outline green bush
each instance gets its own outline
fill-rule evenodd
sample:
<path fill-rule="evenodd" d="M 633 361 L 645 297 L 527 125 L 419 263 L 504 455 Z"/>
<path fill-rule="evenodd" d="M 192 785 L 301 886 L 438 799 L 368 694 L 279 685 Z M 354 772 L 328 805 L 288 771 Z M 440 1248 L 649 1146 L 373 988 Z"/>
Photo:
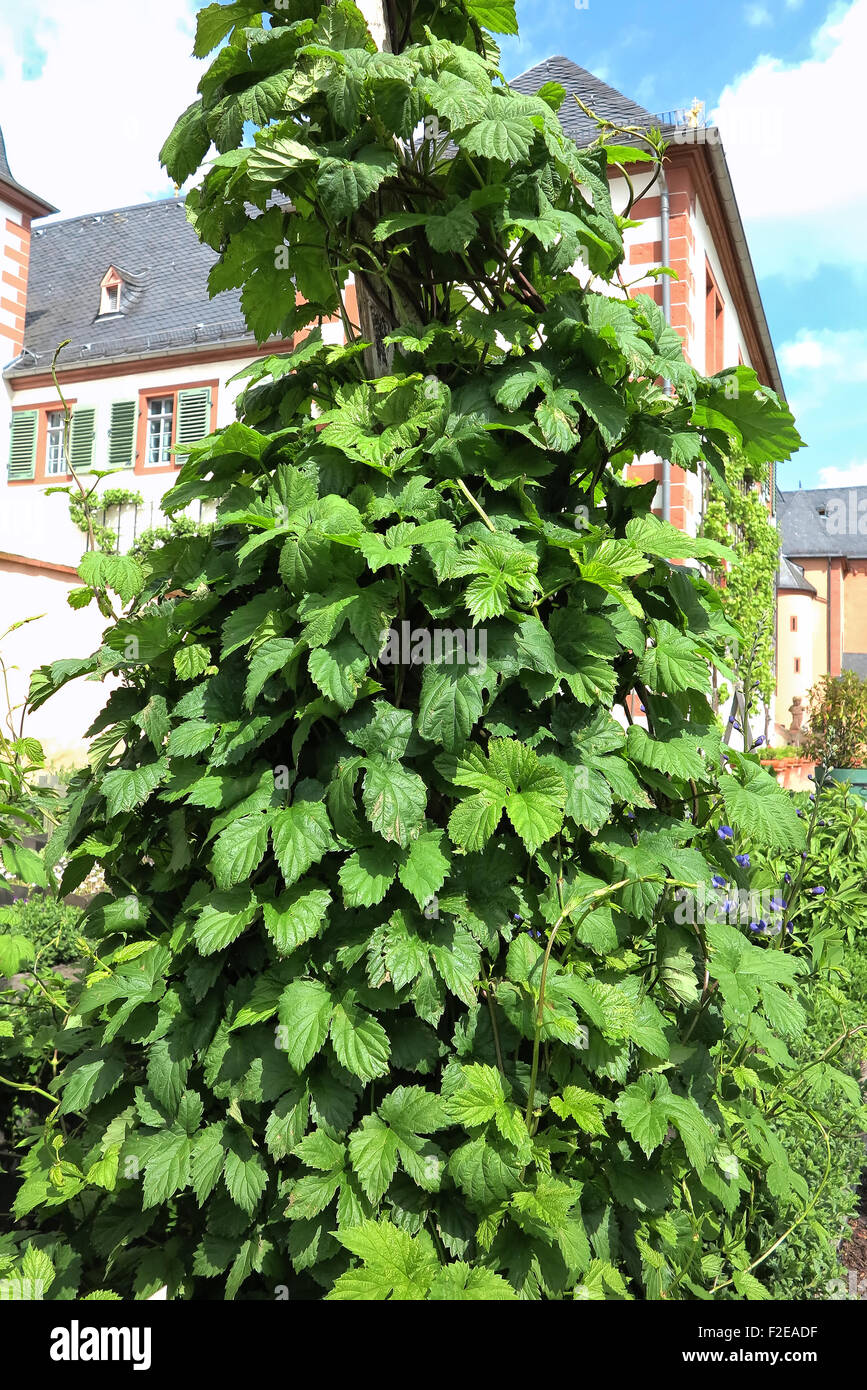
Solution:
<path fill-rule="evenodd" d="M 171 177 L 184 183 L 216 139 L 221 154 L 188 204 L 201 236 L 220 252 L 212 286 L 241 285 L 246 317 L 261 339 L 343 312 L 349 341 L 336 347 L 313 330 L 291 354 L 253 363 L 239 422 L 193 446 L 164 508 L 217 499 L 214 533 L 81 568 L 104 612 L 111 587 L 128 606 L 94 655 L 36 673 L 34 706 L 77 675 L 117 680 L 48 852 L 71 892 L 99 861 L 108 884 L 85 918 L 99 958 L 55 1044 L 68 1063 L 49 1088 L 44 1128 L 25 1154 L 14 1212 L 65 1275 L 52 1289 L 193 1298 L 325 1298 L 358 1300 L 758 1298 L 778 1233 L 762 1244 L 756 1212 L 785 1195 L 806 1222 L 810 1197 L 790 1175 L 774 1107 L 808 1120 L 803 1072 L 786 1044 L 804 1038 L 809 1001 L 839 962 L 844 937 L 798 905 L 798 933 L 763 937 L 693 910 L 722 885 L 796 874 L 813 831 L 755 756 L 725 748 L 709 702 L 711 662 L 724 667 L 735 633 L 695 560 L 732 556 L 711 540 L 686 536 L 652 515 L 654 487 L 627 483 L 624 469 L 649 450 L 723 481 L 728 458 L 785 459 L 800 443 L 788 410 L 747 366 L 700 379 L 652 298 L 617 297 L 623 223 L 610 204 L 607 164 L 624 159 L 612 133 L 583 153 L 562 135 L 556 84 L 529 98 L 503 86 L 488 25 L 515 27 L 509 0 L 420 0 L 388 55 L 377 54 L 357 7 L 288 0 L 264 30 L 254 5 L 204 9 L 196 48 L 204 56 L 231 34 L 163 152 Z M 353 333 L 342 292 L 352 270 L 371 326 L 371 347 Z M 813 1055 L 829 1089 L 851 1095 L 849 1075 Z M 571 269 L 581 257 L 612 293 L 585 287 Z M 420 118 L 437 134 L 414 147 Z M 658 163 L 658 145 L 627 153 Z"/>
<path fill-rule="evenodd" d="M 49 895 L 34 894 L 31 898 L 0 907 L 0 935 L 26 937 L 39 953 L 43 963 L 52 968 L 58 964 L 71 962 L 80 958 L 81 953 L 75 943 L 80 934 L 81 908 L 72 907 Z"/>
<path fill-rule="evenodd" d="M 809 724 L 805 746 L 808 756 L 831 768 L 861 767 L 867 757 L 867 679 L 850 670 L 845 670 L 837 676 L 826 674 L 811 688 L 808 698 L 808 716 Z"/>
<path fill-rule="evenodd" d="M 805 1090 L 813 1120 L 779 1111 L 773 1125 L 786 1149 L 788 1163 L 811 1198 L 816 1198 L 808 1219 L 800 1223 L 767 1262 L 768 1287 L 776 1299 L 826 1299 L 842 1272 L 836 1247 L 858 1205 L 857 1187 L 867 1165 L 864 1143 L 865 1115 L 860 1103 L 861 1065 L 867 1054 L 867 808 L 847 787 L 827 782 L 817 800 L 817 811 L 803 871 L 803 884 L 826 891 L 802 900 L 809 915 L 809 937 L 813 942 L 833 940 L 840 943 L 835 976 L 811 996 L 803 1037 L 789 1043 L 796 1066 L 805 1068 Z M 769 1245 L 798 1215 L 796 1207 L 768 1191 L 758 1215 L 761 1240 Z M 850 1082 L 840 1086 L 840 1076 L 815 1063 L 815 1057 L 827 1057 Z M 805 817 L 811 805 L 805 794 L 794 798 Z"/>

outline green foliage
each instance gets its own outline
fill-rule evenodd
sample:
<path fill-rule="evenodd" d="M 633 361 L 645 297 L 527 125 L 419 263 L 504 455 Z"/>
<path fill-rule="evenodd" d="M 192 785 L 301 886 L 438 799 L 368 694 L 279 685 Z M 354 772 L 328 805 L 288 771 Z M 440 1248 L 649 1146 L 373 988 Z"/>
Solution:
<path fill-rule="evenodd" d="M 848 1284 L 835 1249 L 857 1207 L 857 1187 L 866 1167 L 863 1134 L 865 1119 L 859 1093 L 867 1050 L 867 949 L 864 932 L 867 904 L 862 867 L 867 860 L 867 811 L 858 796 L 829 782 L 818 798 L 801 882 L 806 888 L 825 887 L 821 895 L 804 894 L 800 929 L 816 949 L 833 942 L 834 973 L 810 997 L 803 1036 L 788 1042 L 795 1063 L 803 1069 L 803 1111 L 776 1107 L 772 1127 L 784 1149 L 790 1180 L 780 1182 L 777 1172 L 762 1193 L 756 1209 L 760 1239 L 767 1244 L 794 1222 L 799 1222 L 767 1262 L 766 1275 L 773 1298 L 821 1298 L 848 1296 Z M 805 1192 L 813 1199 L 807 1220 L 800 1220 Z M 794 893 L 790 905 L 798 909 Z"/>
<path fill-rule="evenodd" d="M 76 943 L 79 933 L 78 926 L 81 916 L 81 909 L 70 906 L 47 894 L 35 894 L 27 900 L 20 900 L 0 908 L 0 934 L 26 937 L 38 951 L 45 951 L 50 964 L 72 962 L 81 955 Z"/>
<path fill-rule="evenodd" d="M 861 767 L 867 757 L 867 678 L 860 677 L 854 671 L 844 670 L 839 676 L 823 675 L 811 689 L 808 698 L 808 725 L 805 749 L 808 756 L 830 768 Z"/>
<path fill-rule="evenodd" d="M 711 483 L 703 526 L 705 536 L 735 549 L 738 563 L 727 570 L 722 594 L 724 611 L 741 632 L 744 646 L 753 650 L 753 691 L 748 692 L 751 700 L 756 693 L 767 706 L 775 691 L 775 633 L 768 616 L 774 613 L 776 600 L 775 578 L 779 563 L 780 544 L 779 533 L 771 520 L 763 487 L 768 471 L 737 451 L 727 461 L 725 476 L 726 488 Z M 723 685 L 715 695 L 721 704 L 728 694 Z"/>
<path fill-rule="evenodd" d="M 729 922 L 676 924 L 677 891 L 700 897 L 716 875 L 747 878 L 718 822 L 724 805 L 740 816 L 737 845 L 800 860 L 805 829 L 777 784 L 748 756 L 723 766 L 721 735 L 709 703 L 710 672 L 734 637 L 718 592 L 689 561 L 720 552 L 711 541 L 680 536 L 651 516 L 652 488 L 625 483 L 624 468 L 647 451 L 720 474 L 736 451 L 758 465 L 799 447 L 790 414 L 747 367 L 706 382 L 689 367 L 654 301 L 585 289 L 571 269 L 581 253 L 612 287 L 624 252 L 601 147 L 581 153 L 561 134 L 554 90 L 529 98 L 503 85 L 489 33 L 514 31 L 511 0 L 420 0 L 389 54 L 377 53 L 355 5 L 292 0 L 262 29 L 260 9 L 243 0 L 201 12 L 196 51 L 222 46 L 162 154 L 171 176 L 185 179 L 215 142 L 219 156 L 189 204 L 201 236 L 220 251 L 211 288 L 240 287 L 247 320 L 262 339 L 343 312 L 349 341 L 330 346 L 315 329 L 290 354 L 253 363 L 239 421 L 192 447 L 165 508 L 217 499 L 213 535 L 171 541 L 140 556 L 136 591 L 89 661 L 57 662 L 36 674 L 33 706 L 78 675 L 117 680 L 48 855 L 71 892 L 98 860 L 108 883 L 84 919 L 100 958 L 55 1041 L 67 1064 L 49 1089 L 58 1104 L 24 1158 L 15 1215 L 68 1242 L 81 1266 L 78 1291 L 109 1288 L 125 1297 L 258 1297 L 288 1282 L 291 1297 L 378 1300 L 762 1297 L 762 1259 L 752 1215 L 765 1171 L 780 1159 L 768 1121 L 769 1094 L 796 1098 L 800 1073 L 782 1038 L 802 1033 L 805 991 L 826 968 L 833 939 L 761 941 Z M 351 330 L 342 293 L 350 270 L 386 326 L 370 348 Z M 648 726 L 625 729 L 611 714 L 636 693 Z M 431 640 L 417 661 L 398 650 L 402 633 Z M 737 1070 L 745 1047 L 762 1089 Z M 440 135 L 415 140 L 423 116 Z"/>
<path fill-rule="evenodd" d="M 41 784 L 40 778 L 46 768 L 45 754 L 39 741 L 24 734 L 24 722 L 16 708 L 12 706 L 9 694 L 9 669 L 0 653 L 0 685 L 5 702 L 0 732 L 0 883 L 4 879 L 21 884 L 49 886 L 41 854 L 23 841 L 42 834 L 46 821 L 50 819 L 57 797 L 53 789 Z M 0 635 L 1 640 L 36 619 L 26 619 L 13 625 Z"/>

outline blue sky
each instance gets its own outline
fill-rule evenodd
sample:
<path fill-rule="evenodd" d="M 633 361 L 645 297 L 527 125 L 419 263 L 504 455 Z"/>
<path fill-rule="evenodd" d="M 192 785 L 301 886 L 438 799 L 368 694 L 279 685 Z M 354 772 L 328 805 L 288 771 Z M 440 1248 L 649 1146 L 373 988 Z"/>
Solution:
<path fill-rule="evenodd" d="M 782 469 L 782 487 L 867 481 L 867 236 L 867 167 L 861 133 L 862 67 L 867 50 L 867 0 L 731 0 L 726 4 L 620 0 L 517 0 L 521 35 L 503 43 L 503 70 L 511 77 L 556 52 L 569 56 L 655 113 L 701 100 L 720 126 L 787 392 L 809 447 Z M 139 6 L 111 5 L 111 42 L 106 48 L 106 0 L 0 0 L 0 117 L 14 176 L 59 206 L 67 217 L 171 194 L 155 155 L 174 119 L 193 97 L 201 66 L 190 56 L 195 5 L 187 0 L 148 0 L 146 24 Z"/>

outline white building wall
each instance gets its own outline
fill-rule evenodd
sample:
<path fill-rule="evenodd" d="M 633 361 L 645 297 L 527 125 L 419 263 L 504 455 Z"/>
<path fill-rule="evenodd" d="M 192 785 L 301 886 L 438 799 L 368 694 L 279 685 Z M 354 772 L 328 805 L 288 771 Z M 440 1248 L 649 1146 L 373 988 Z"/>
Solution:
<path fill-rule="evenodd" d="M 52 484 L 26 483 L 7 485 L 5 454 L 0 461 L 0 635 L 16 624 L 24 624 L 0 640 L 0 653 L 9 669 L 8 679 L 12 706 L 23 706 L 35 668 L 57 659 L 87 656 L 99 646 L 106 623 L 94 604 L 83 610 L 71 610 L 66 598 L 70 590 L 81 585 L 79 578 L 61 567 L 76 568 L 86 547 L 85 537 L 70 520 L 66 495 L 46 495 Z M 217 381 L 217 428 L 230 424 L 236 417 L 236 400 L 247 384 L 246 378 L 230 384 L 230 379 L 252 360 L 247 356 L 147 370 L 137 362 L 122 374 L 64 386 L 64 392 L 80 406 L 94 406 L 96 414 L 95 466 L 106 467 L 111 403 L 138 397 L 140 391 L 207 381 Z M 24 731 L 39 739 L 55 763 L 81 765 L 87 757 L 84 733 L 99 712 L 115 683 L 78 680 L 71 682 L 36 713 L 27 716 Z M 118 471 L 97 484 L 97 491 L 124 486 L 140 493 L 145 500 L 144 525 L 151 524 L 149 503 L 154 503 L 153 525 L 164 524 L 158 502 L 176 480 L 177 470 L 137 471 L 131 468 Z M 53 398 L 53 391 L 36 385 L 14 392 L 15 407 L 40 405 Z M 10 393 L 7 382 L 0 391 L 0 435 L 8 455 Z M 13 559 L 21 555 L 32 563 L 25 567 Z M 107 521 L 112 525 L 118 513 L 109 511 Z M 122 550 L 133 537 L 124 533 Z M 125 528 L 132 509 L 124 509 Z M 6 713 L 0 698 L 0 719 Z M 69 481 L 58 477 L 54 486 Z"/>
<path fill-rule="evenodd" d="M 94 407 L 97 415 L 93 459 L 95 468 L 108 468 L 108 437 L 112 402 L 139 398 L 140 391 L 176 387 L 203 381 L 216 381 L 218 429 L 235 420 L 237 398 L 247 384 L 246 379 L 230 384 L 230 379 L 251 361 L 250 357 L 238 357 L 215 363 L 207 362 L 150 370 L 137 363 L 121 375 L 95 379 L 89 382 L 62 384 L 64 392 L 80 407 Z M 64 486 L 71 480 L 59 477 L 48 483 L 31 482 L 8 485 L 4 457 L 0 477 L 0 552 L 76 566 L 85 547 L 83 535 L 69 519 L 68 499 L 61 494 L 46 495 L 52 486 Z M 157 512 L 159 500 L 175 481 L 177 470 L 123 468 L 97 483 L 97 496 L 107 488 L 125 487 L 142 494 L 149 514 L 151 502 Z M 40 405 L 53 398 L 54 389 L 36 386 L 14 391 L 14 404 L 17 409 Z M 164 524 L 158 513 L 153 524 Z M 8 421 L 3 437 L 8 440 Z"/>

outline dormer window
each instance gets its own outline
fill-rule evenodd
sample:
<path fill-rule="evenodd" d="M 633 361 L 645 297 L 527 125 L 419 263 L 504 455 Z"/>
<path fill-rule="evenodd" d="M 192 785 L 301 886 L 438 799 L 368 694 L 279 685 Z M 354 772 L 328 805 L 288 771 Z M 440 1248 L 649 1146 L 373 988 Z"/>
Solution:
<path fill-rule="evenodd" d="M 122 314 L 121 302 L 124 279 L 120 272 L 112 265 L 100 283 L 100 303 L 97 318 Z"/>

